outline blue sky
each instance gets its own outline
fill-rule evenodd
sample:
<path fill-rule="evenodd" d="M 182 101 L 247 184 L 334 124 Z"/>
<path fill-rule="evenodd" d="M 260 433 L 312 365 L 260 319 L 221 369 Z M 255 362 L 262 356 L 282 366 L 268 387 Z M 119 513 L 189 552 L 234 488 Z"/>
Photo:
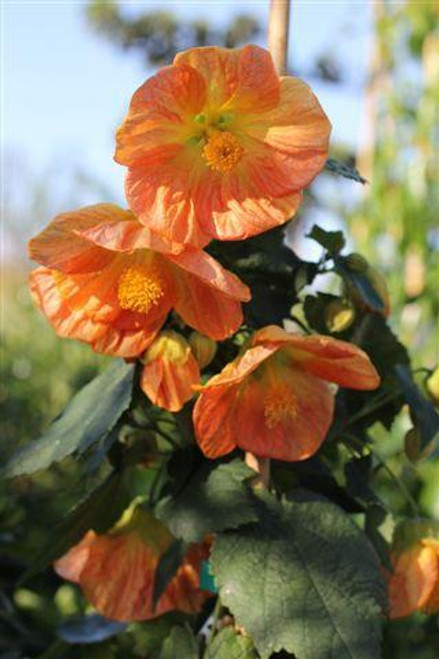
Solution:
<path fill-rule="evenodd" d="M 19 155 L 35 175 L 56 170 L 75 162 L 101 182 L 113 199 L 122 201 L 124 169 L 113 162 L 114 130 L 123 117 L 133 92 L 153 71 L 147 71 L 136 53 L 123 53 L 91 31 L 84 19 L 84 2 L 27 2 L 3 0 L 4 146 L 7 152 Z M 290 58 L 317 93 L 334 126 L 333 138 L 356 145 L 361 137 L 362 94 L 361 85 L 368 59 L 371 11 L 369 0 L 326 2 L 304 0 L 293 2 L 290 41 Z M 132 2 L 123 4 L 124 11 L 134 13 L 144 10 L 168 9 L 185 18 L 205 17 L 218 24 L 226 22 L 235 14 L 247 12 L 258 18 L 262 25 L 266 24 L 269 2 L 242 1 L 224 2 L 165 2 Z M 336 51 L 347 68 L 347 84 L 340 86 L 319 83 L 307 78 L 310 66 L 316 55 L 329 49 Z"/>

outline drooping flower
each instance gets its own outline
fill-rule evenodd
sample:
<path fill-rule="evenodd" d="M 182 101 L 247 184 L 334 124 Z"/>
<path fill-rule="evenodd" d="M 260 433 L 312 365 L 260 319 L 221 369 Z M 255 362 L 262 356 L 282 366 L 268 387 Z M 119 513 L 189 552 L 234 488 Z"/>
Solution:
<path fill-rule="evenodd" d="M 261 233 L 290 219 L 300 204 L 302 191 L 323 168 L 327 155 L 330 124 L 316 97 L 305 83 L 294 77 L 278 77 L 269 52 L 250 44 L 242 49 L 226 49 L 215 47 L 195 48 L 178 54 L 172 65 L 164 68 L 144 83 L 133 95 L 127 117 L 117 133 L 116 161 L 128 167 L 126 194 L 130 206 L 141 222 L 153 230 L 178 242 L 204 246 L 212 239 L 231 240 L 242 239 Z"/>
<path fill-rule="evenodd" d="M 111 619 L 126 622 L 151 619 L 172 610 L 194 613 L 200 611 L 204 602 L 211 594 L 200 589 L 200 574 L 202 561 L 207 558 L 207 547 L 203 545 L 192 545 L 177 572 L 160 597 L 154 609 L 153 600 L 155 574 L 160 559 L 174 540 L 167 528 L 148 511 L 138 507 L 130 507 L 118 523 L 107 534 L 99 535 L 90 529 L 83 539 L 54 564 L 55 571 L 62 577 L 80 585 L 86 597 L 99 613 Z"/>
<path fill-rule="evenodd" d="M 419 610 L 429 613 L 439 611 L 439 542 L 425 539 L 398 555 L 393 555 L 392 562 L 394 573 L 389 576 L 389 596 L 390 606 L 389 617 L 393 619 L 407 616 Z"/>
<path fill-rule="evenodd" d="M 193 386 L 200 383 L 200 368 L 188 342 L 175 331 L 162 331 L 147 350 L 142 360 L 144 364 L 140 380 L 140 387 L 152 402 L 156 405 L 172 412 L 179 411 L 187 401 L 193 397 L 194 393 Z"/>
<path fill-rule="evenodd" d="M 188 325 L 215 339 L 222 340 L 237 330 L 242 320 L 241 301 L 250 299 L 248 288 L 234 275 L 225 270 L 211 256 L 195 248 L 171 243 L 142 226 L 131 213 L 111 204 L 99 204 L 57 216 L 40 234 L 30 241 L 30 256 L 44 266 L 33 271 L 30 278 L 33 297 L 60 336 L 74 338 L 89 343 L 95 351 L 125 357 L 138 356 L 148 347 L 163 324 L 170 310 L 174 309 Z"/>
<path fill-rule="evenodd" d="M 289 461 L 303 460 L 313 455 L 322 444 L 333 418 L 334 394 L 327 381 L 355 389 L 375 389 L 379 383 L 379 376 L 365 353 L 354 345 L 325 336 L 303 336 L 287 332 L 277 326 L 268 326 L 255 333 L 248 348 L 201 388 L 201 394 L 194 407 L 194 422 L 196 439 L 205 455 L 210 458 L 217 458 L 239 447 L 257 456 Z"/>
<path fill-rule="evenodd" d="M 405 522 L 397 529 L 392 546 L 391 557 L 393 573 L 385 572 L 388 584 L 389 596 L 389 617 L 393 619 L 409 616 L 416 611 L 422 611 L 428 614 L 439 612 L 439 526 L 437 522 L 419 520 Z"/>

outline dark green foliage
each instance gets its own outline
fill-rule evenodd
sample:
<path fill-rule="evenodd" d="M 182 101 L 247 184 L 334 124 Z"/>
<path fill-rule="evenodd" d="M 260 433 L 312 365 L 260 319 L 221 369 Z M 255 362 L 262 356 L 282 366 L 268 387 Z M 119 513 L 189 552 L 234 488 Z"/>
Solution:
<path fill-rule="evenodd" d="M 286 501 L 280 503 L 264 496 L 264 513 L 259 523 L 249 525 L 237 531 L 219 534 L 212 555 L 212 569 L 219 587 L 222 601 L 251 636 L 262 659 L 268 659 L 272 653 L 284 649 L 302 659 L 380 659 L 380 631 L 379 611 L 385 600 L 378 559 L 364 535 L 340 509 L 328 502 L 318 500 Z"/>
<path fill-rule="evenodd" d="M 127 475 L 123 472 L 114 471 L 110 474 L 99 486 L 90 493 L 52 529 L 39 555 L 36 556 L 31 567 L 24 578 L 28 578 L 37 572 L 47 567 L 55 560 L 67 552 L 71 547 L 79 542 L 88 530 L 92 529 L 98 533 L 102 533 L 106 531 L 116 522 L 130 502 L 130 493 L 127 481 Z"/>
<path fill-rule="evenodd" d="M 236 633 L 232 627 L 226 627 L 217 634 L 207 648 L 202 659 L 257 659 L 258 656 L 251 640 L 247 637 Z"/>
<path fill-rule="evenodd" d="M 131 402 L 132 388 L 135 366 L 116 359 L 110 367 L 86 386 L 74 397 L 60 417 L 56 419 L 42 437 L 30 443 L 12 457 L 1 472 L 3 477 L 12 477 L 24 474 L 30 474 L 46 468 L 73 453 L 79 455 L 87 451 L 92 445 L 110 432 Z"/>
<path fill-rule="evenodd" d="M 418 455 L 434 453 L 436 458 L 439 453 L 439 415 L 436 411 L 431 401 L 427 400 L 416 385 L 407 366 L 399 363 L 395 368 L 396 374 L 402 388 L 405 399 L 410 409 L 410 414 L 419 438 Z"/>
<path fill-rule="evenodd" d="M 348 164 L 339 161 L 333 158 L 329 158 L 326 163 L 325 168 L 332 173 L 345 178 L 353 180 L 362 184 L 366 184 L 367 182 L 356 169 L 356 168 Z"/>
<path fill-rule="evenodd" d="M 198 645 L 195 637 L 189 627 L 174 627 L 168 637 L 164 642 L 158 659 L 199 659 Z"/>
<path fill-rule="evenodd" d="M 253 521 L 257 518 L 253 494 L 246 483 L 255 473 L 240 460 L 233 460 L 232 462 L 220 464 L 212 463 L 204 464 L 196 470 L 182 488 L 163 498 L 156 508 L 156 515 L 165 522 L 175 536 L 189 542 L 201 541 L 205 535 L 224 530 L 236 528 L 243 524 Z"/>
<path fill-rule="evenodd" d="M 308 237 L 316 241 L 327 251 L 330 256 L 336 255 L 342 251 L 345 245 L 345 239 L 342 231 L 327 231 L 323 229 L 318 225 L 314 225 L 308 235 Z"/>

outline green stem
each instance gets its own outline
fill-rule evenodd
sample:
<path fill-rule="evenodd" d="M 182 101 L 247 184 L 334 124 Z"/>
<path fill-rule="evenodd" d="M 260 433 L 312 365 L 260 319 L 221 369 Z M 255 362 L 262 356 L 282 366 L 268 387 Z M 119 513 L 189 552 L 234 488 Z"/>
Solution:
<path fill-rule="evenodd" d="M 173 448 L 178 448 L 179 444 L 166 432 L 160 429 L 155 426 L 145 426 L 143 429 L 159 434 L 162 438 L 169 442 Z"/>
<path fill-rule="evenodd" d="M 420 516 L 420 510 L 418 505 L 403 482 L 393 471 L 382 457 L 371 444 L 363 444 L 363 442 L 350 433 L 343 433 L 342 437 L 344 437 L 355 444 L 363 450 L 366 446 L 376 459 L 381 467 L 383 467 L 404 496 L 411 508 L 415 516 Z M 359 451 L 360 455 L 363 451 Z"/>
<path fill-rule="evenodd" d="M 351 417 L 345 427 L 348 428 L 361 419 L 371 413 L 381 408 L 385 404 L 394 400 L 400 396 L 400 392 L 396 394 L 386 394 L 378 399 L 374 403 L 367 406 Z"/>

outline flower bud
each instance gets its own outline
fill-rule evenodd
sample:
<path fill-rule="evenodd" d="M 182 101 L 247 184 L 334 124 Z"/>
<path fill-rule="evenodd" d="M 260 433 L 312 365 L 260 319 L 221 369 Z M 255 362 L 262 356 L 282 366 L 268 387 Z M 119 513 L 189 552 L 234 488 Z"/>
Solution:
<path fill-rule="evenodd" d="M 426 388 L 429 395 L 433 402 L 437 405 L 439 405 L 439 366 L 437 366 L 429 377 L 426 382 Z"/>
<path fill-rule="evenodd" d="M 355 310 L 348 300 L 336 299 L 329 303 L 325 310 L 325 322 L 326 326 L 331 333 L 336 333 L 344 331 L 351 326 L 355 318 Z"/>
<path fill-rule="evenodd" d="M 202 369 L 211 363 L 217 351 L 217 343 L 213 340 L 194 330 L 189 337 L 189 342 L 192 351 L 201 369 Z"/>
<path fill-rule="evenodd" d="M 369 268 L 369 264 L 367 260 L 360 254 L 355 252 L 350 254 L 346 257 L 345 262 L 346 266 L 352 271 L 360 273 L 366 273 Z"/>

